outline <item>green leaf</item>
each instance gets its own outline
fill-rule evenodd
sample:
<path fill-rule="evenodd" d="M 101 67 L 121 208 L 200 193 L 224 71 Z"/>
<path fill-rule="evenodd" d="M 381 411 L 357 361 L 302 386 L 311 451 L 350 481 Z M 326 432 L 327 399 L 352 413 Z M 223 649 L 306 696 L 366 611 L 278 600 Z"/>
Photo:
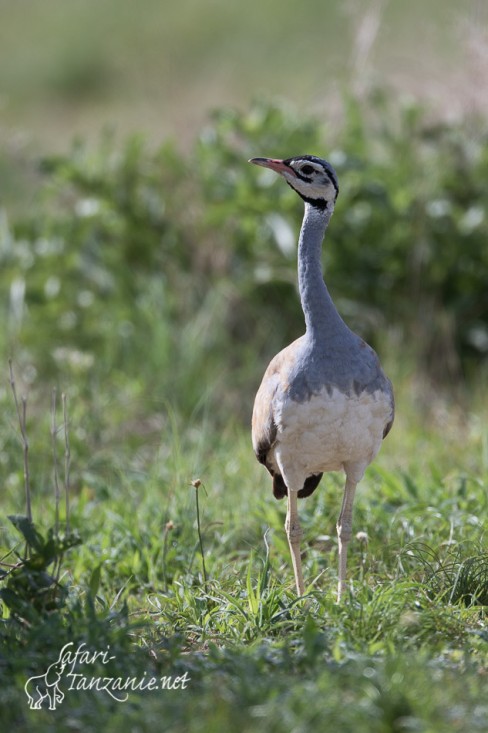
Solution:
<path fill-rule="evenodd" d="M 97 596 L 100 584 L 101 572 L 102 563 L 99 563 L 94 569 L 91 574 L 90 579 L 88 585 L 90 594 L 93 599 Z"/>
<path fill-rule="evenodd" d="M 8 518 L 14 526 L 22 535 L 30 548 L 42 554 L 45 544 L 45 540 L 35 527 L 34 523 L 25 516 L 21 515 L 9 515 Z"/>
<path fill-rule="evenodd" d="M 251 572 L 252 570 L 254 555 L 253 551 L 251 550 L 250 556 L 248 564 L 248 568 L 246 580 L 247 594 L 248 598 L 249 608 L 253 616 L 256 616 L 258 611 L 259 605 L 259 601 L 257 595 L 253 589 Z"/>

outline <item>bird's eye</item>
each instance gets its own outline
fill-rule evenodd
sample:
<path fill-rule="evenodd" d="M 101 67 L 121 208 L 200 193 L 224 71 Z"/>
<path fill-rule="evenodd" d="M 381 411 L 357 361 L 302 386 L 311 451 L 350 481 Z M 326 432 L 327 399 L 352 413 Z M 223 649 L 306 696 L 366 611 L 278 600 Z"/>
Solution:
<path fill-rule="evenodd" d="M 302 166 L 300 170 L 300 172 L 304 174 L 305 175 L 309 175 L 313 174 L 315 169 L 314 168 L 313 166 L 307 164 L 303 166 Z"/>

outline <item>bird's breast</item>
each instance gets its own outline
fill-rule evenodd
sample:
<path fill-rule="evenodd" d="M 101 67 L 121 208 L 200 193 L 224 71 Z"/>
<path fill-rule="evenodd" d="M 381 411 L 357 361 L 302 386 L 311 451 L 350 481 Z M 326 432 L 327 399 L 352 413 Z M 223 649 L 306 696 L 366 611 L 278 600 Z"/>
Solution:
<path fill-rule="evenodd" d="M 363 462 L 367 465 L 374 458 L 380 447 L 386 425 L 392 420 L 392 407 L 391 396 L 383 390 L 357 392 L 353 390 L 346 393 L 334 387 L 326 388 L 302 401 L 295 400 L 289 395 L 282 395 L 274 405 L 274 419 L 277 430 L 275 448 L 284 456 L 290 456 L 295 464 L 301 464 L 307 474 L 338 470 L 342 469 L 346 463 Z"/>

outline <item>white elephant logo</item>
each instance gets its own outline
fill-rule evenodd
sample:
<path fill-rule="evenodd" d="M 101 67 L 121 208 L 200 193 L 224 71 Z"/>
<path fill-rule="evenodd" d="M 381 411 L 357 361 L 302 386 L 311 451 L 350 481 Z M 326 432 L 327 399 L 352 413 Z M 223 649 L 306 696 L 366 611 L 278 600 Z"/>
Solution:
<path fill-rule="evenodd" d="M 66 666 L 66 661 L 63 657 L 66 648 L 73 643 L 69 643 L 63 647 L 59 655 L 58 660 L 49 666 L 44 674 L 30 677 L 26 682 L 24 688 L 27 696 L 30 709 L 37 710 L 41 709 L 44 702 L 48 700 L 49 710 L 56 710 L 56 705 L 61 703 L 65 696 L 59 685 L 63 672 Z"/>

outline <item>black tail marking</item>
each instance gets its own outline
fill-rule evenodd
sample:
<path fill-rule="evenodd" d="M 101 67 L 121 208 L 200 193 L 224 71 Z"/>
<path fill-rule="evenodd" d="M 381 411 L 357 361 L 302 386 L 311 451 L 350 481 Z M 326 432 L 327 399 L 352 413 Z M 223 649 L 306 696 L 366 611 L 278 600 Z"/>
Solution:
<path fill-rule="evenodd" d="M 311 495 L 315 490 L 320 482 L 323 474 L 321 473 L 312 475 L 306 478 L 304 485 L 298 492 L 298 498 L 305 498 Z M 288 490 L 281 474 L 275 473 L 273 476 L 273 494 L 276 499 L 281 499 L 288 495 Z"/>

